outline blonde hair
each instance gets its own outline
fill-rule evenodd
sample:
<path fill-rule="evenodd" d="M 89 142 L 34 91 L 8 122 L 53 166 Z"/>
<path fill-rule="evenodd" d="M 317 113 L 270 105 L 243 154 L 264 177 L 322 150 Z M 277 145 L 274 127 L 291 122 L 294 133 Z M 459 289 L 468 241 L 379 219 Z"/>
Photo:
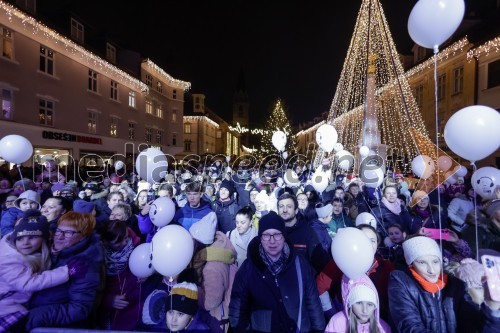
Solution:
<path fill-rule="evenodd" d="M 21 254 L 24 260 L 28 265 L 31 269 L 33 274 L 42 272 L 46 270 L 49 270 L 51 265 L 50 252 L 49 246 L 47 244 L 47 240 L 43 239 L 41 247 L 40 252 L 36 252 L 28 255 Z M 15 246 L 16 237 L 11 233 L 7 238 L 7 243 L 11 246 L 17 251 L 16 244 Z"/>
<path fill-rule="evenodd" d="M 95 217 L 91 214 L 81 213 L 71 211 L 66 213 L 60 217 L 58 222 L 58 226 L 63 225 L 69 226 L 73 227 L 81 232 L 83 236 L 87 237 L 93 234 L 96 223 Z"/>
<path fill-rule="evenodd" d="M 357 327 L 358 319 L 354 312 L 352 311 L 352 307 L 353 306 L 349 307 L 349 312 L 348 325 L 346 333 L 358 333 Z M 369 319 L 369 324 L 370 332 L 373 333 L 380 333 L 378 326 L 377 320 L 375 318 L 375 311 L 373 311 L 372 314 Z"/>

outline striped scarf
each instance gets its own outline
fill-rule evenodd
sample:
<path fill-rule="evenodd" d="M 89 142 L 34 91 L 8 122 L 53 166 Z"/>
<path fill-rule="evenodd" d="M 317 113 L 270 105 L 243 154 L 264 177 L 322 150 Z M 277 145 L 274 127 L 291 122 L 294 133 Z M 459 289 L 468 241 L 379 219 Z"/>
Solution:
<path fill-rule="evenodd" d="M 132 240 L 129 236 L 127 243 L 121 251 L 117 251 L 107 247 L 105 247 L 105 255 L 106 271 L 106 275 L 109 276 L 117 275 L 124 271 L 128 266 L 128 261 L 131 254 L 134 248 L 133 245 Z"/>
<path fill-rule="evenodd" d="M 287 243 L 284 243 L 284 246 L 281 255 L 277 261 L 274 261 L 268 256 L 263 247 L 261 243 L 259 246 L 259 253 L 262 259 L 272 274 L 274 276 L 278 275 L 281 270 L 283 269 L 290 254 L 290 249 Z"/>

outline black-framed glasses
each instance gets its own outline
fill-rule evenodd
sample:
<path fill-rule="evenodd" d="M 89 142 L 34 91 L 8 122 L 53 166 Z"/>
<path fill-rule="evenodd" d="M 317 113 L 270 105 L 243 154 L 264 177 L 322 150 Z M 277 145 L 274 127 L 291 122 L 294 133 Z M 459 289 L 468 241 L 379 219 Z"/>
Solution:
<path fill-rule="evenodd" d="M 62 235 L 64 235 L 65 238 L 70 238 L 74 236 L 76 234 L 81 233 L 81 231 L 63 230 L 57 228 L 54 233 L 54 235 L 58 237 Z"/>
<path fill-rule="evenodd" d="M 273 234 L 262 234 L 261 238 L 265 241 L 270 241 L 272 237 L 275 241 L 281 241 L 283 238 L 283 234 L 281 233 L 277 233 Z"/>

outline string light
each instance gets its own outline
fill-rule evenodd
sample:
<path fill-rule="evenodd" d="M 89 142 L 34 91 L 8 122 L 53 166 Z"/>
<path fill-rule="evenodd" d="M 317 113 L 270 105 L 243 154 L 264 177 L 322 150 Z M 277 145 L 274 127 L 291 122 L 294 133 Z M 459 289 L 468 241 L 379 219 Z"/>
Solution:
<path fill-rule="evenodd" d="M 263 154 L 274 152 L 276 151 L 272 144 L 272 137 L 274 132 L 278 130 L 283 131 L 287 136 L 287 141 L 285 151 L 287 151 L 290 155 L 295 152 L 296 143 L 295 140 L 295 136 L 293 134 L 290 122 L 289 122 L 283 107 L 283 103 L 279 97 L 276 101 L 275 106 L 269 118 L 266 123 L 265 130 L 263 133 L 261 151 Z"/>
<path fill-rule="evenodd" d="M 485 56 L 489 56 L 490 52 L 495 52 L 495 53 L 500 51 L 500 36 L 498 36 L 493 39 L 475 48 L 468 51 L 467 54 L 467 59 L 469 63 L 475 56 L 476 60 L 478 58 L 484 53 Z"/>
<path fill-rule="evenodd" d="M 144 60 L 144 61 L 150 69 L 154 70 L 157 74 L 160 74 L 167 83 L 173 87 L 183 89 L 184 91 L 188 91 L 191 87 L 191 83 L 183 81 L 176 79 L 171 76 L 149 59 Z"/>
<path fill-rule="evenodd" d="M 216 128 L 219 128 L 219 126 L 216 122 L 205 116 L 183 116 L 184 123 L 185 122 L 190 122 L 205 121 Z"/>

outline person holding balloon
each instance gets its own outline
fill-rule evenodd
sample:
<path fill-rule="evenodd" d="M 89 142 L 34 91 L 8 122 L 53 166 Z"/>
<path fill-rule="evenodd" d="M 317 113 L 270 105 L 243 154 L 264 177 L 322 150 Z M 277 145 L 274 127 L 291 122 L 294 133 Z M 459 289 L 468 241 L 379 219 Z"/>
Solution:
<path fill-rule="evenodd" d="M 466 195 L 460 195 L 452 199 L 449 205 L 447 210 L 449 218 L 451 222 L 451 228 L 460 233 L 465 226 L 465 220 L 468 213 L 473 211 L 474 207 L 474 199 L 476 196 L 474 189 L 469 185 L 466 190 Z"/>
<path fill-rule="evenodd" d="M 476 248 L 480 249 L 492 249 L 500 252 L 500 199 L 495 199 L 488 202 L 483 209 L 479 209 L 476 216 L 472 212 L 467 215 L 466 220 L 466 227 L 463 232 L 462 237 L 464 241 L 471 245 L 472 253 L 471 257 L 476 258 Z M 475 226 L 477 223 L 477 230 Z M 476 240 L 476 235 L 477 237 L 477 243 Z"/>
<path fill-rule="evenodd" d="M 437 229 L 441 227 L 444 228 L 447 224 L 447 215 L 445 210 L 436 205 L 431 205 L 429 197 L 427 195 L 423 195 L 417 203 L 417 204 L 409 209 L 410 215 L 410 221 L 408 230 L 410 235 L 418 232 L 422 227 L 427 228 Z"/>
<path fill-rule="evenodd" d="M 383 197 L 378 207 L 374 207 L 372 211 L 378 223 L 378 232 L 385 237 L 387 234 L 387 228 L 394 223 L 400 224 L 403 228 L 408 229 L 411 221 L 411 218 L 408 211 L 402 201 L 398 197 L 398 191 L 396 187 L 392 185 L 390 186 L 386 186 L 383 190 Z"/>

